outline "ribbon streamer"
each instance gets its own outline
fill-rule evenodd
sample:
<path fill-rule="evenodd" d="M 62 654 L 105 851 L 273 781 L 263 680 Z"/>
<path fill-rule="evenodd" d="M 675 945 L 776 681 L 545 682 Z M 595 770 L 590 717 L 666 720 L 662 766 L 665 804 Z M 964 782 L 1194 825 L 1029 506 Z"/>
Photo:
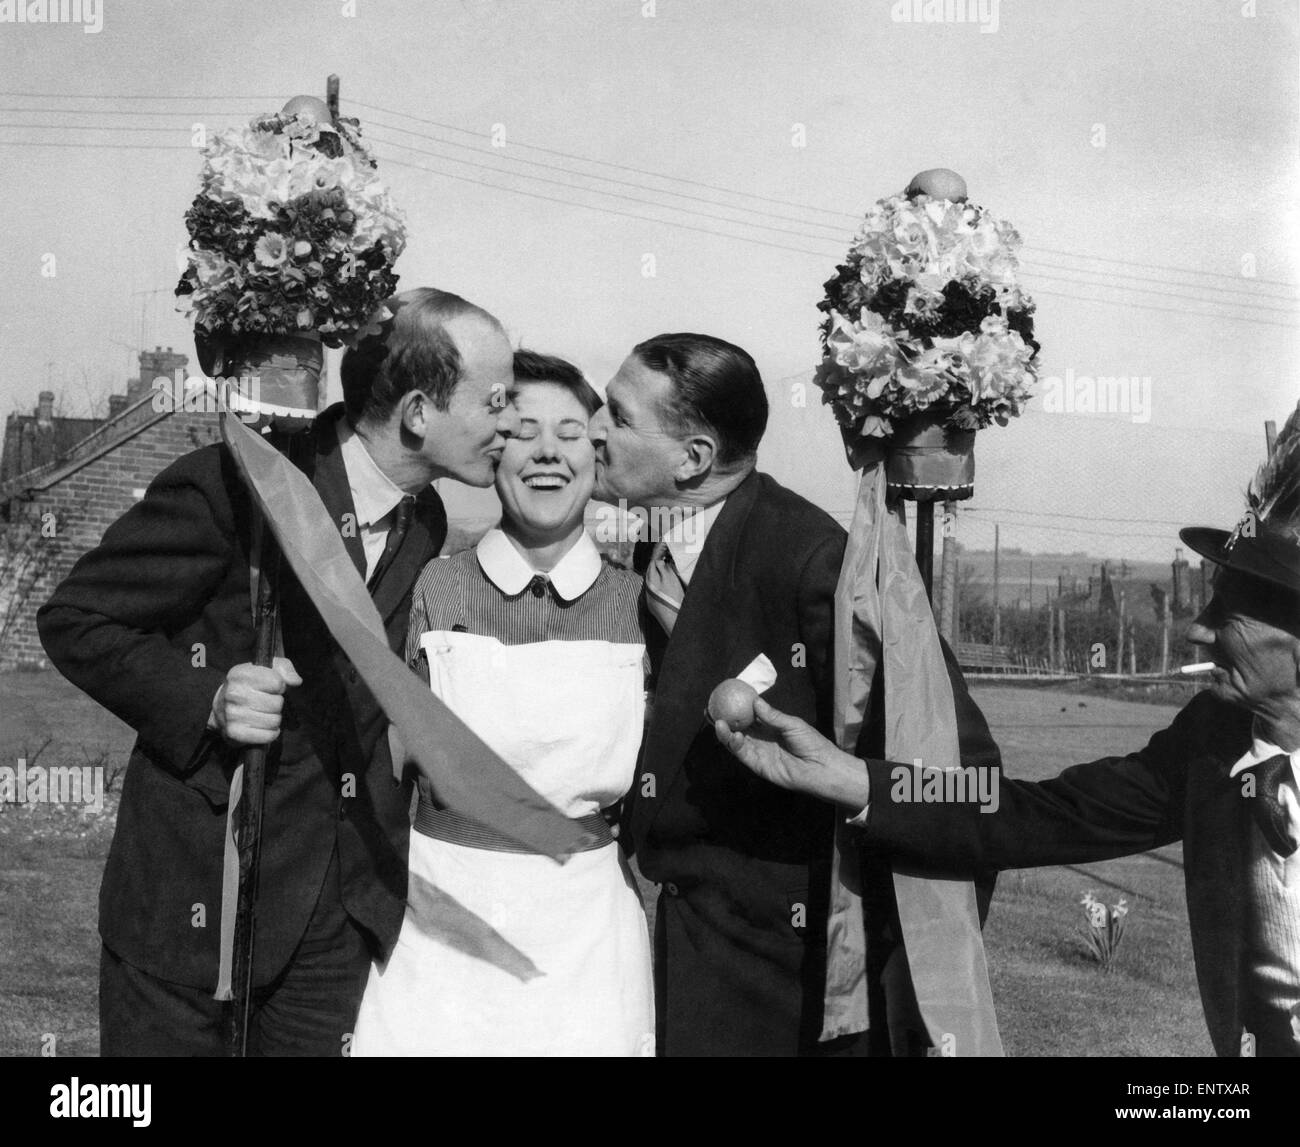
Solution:
<path fill-rule="evenodd" d="M 389 719 L 410 756 L 443 804 L 560 863 L 590 843 L 590 836 L 533 789 L 495 753 L 391 651 L 380 616 L 314 486 L 301 471 L 259 435 L 230 414 L 223 406 L 222 433 L 246 484 L 281 547 L 282 553 L 328 628 Z M 439 920 L 420 922 L 425 931 L 439 932 L 449 945 L 477 954 L 524 980 L 538 973 L 529 960 L 479 918 L 442 892 L 430 896 L 425 890 L 422 900 L 440 910 Z M 228 913 L 231 842 L 228 838 L 223 893 L 221 968 L 216 998 L 229 998 L 231 952 L 226 944 L 227 919 L 233 951 L 233 902 Z M 239 794 L 232 786 L 231 816 Z"/>
<path fill-rule="evenodd" d="M 857 504 L 835 599 L 835 737 L 842 750 L 854 754 L 866 719 L 875 672 L 884 671 L 885 758 L 909 763 L 919 758 L 926 767 L 961 767 L 952 689 L 932 613 L 901 518 L 887 506 L 883 452 L 854 443 L 849 458 L 862 469 Z M 912 983 L 931 1044 L 967 1057 L 1003 1055 L 988 978 L 973 884 L 967 881 L 939 878 L 894 865 L 894 889 Z M 841 824 L 835 841 L 828 935 L 828 960 L 822 1040 L 868 1030 L 866 944 L 860 877 L 851 827 Z"/>

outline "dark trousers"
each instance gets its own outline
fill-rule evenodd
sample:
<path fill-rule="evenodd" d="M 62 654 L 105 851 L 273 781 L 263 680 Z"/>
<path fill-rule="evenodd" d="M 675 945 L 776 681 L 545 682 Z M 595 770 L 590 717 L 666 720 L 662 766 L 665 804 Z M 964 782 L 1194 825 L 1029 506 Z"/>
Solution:
<path fill-rule="evenodd" d="M 655 924 L 655 975 L 658 1055 L 662 1057 L 865 1057 L 879 1053 L 865 1032 L 820 1042 L 825 950 L 814 944 L 805 949 L 803 970 L 779 970 L 775 964 L 755 961 L 699 919 L 687 897 L 664 893 L 659 896 Z M 824 932 L 824 917 L 816 917 L 810 927 Z"/>
<path fill-rule="evenodd" d="M 341 905 L 337 856 L 330 863 L 318 900 L 305 932 L 288 965 L 271 984 L 255 990 L 249 1032 L 250 1056 L 337 1056 L 346 1054 L 371 960 L 365 936 Z M 227 1034 L 231 1004 L 215 1001 L 211 991 L 167 982 L 125 963 L 106 947 L 102 949 L 100 977 L 100 1055 L 106 1057 L 151 1056 L 179 1057 L 228 1055 Z"/>

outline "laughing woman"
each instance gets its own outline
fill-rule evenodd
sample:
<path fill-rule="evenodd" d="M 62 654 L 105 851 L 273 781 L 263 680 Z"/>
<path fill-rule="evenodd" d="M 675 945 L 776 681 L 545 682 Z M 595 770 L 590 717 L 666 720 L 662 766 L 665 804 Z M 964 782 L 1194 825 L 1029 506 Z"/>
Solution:
<path fill-rule="evenodd" d="M 594 485 L 594 455 L 585 428 L 602 401 L 576 368 L 559 359 L 520 350 L 516 355 L 514 400 L 520 419 L 520 434 L 508 442 L 495 479 L 504 519 L 472 549 L 428 564 L 414 588 L 407 658 L 445 702 L 537 791 L 596 836 L 594 847 L 559 865 L 439 806 L 423 781 L 409 854 L 413 888 L 425 880 L 477 913 L 534 963 L 542 975 L 526 982 L 432 937 L 421 927 L 414 895 L 389 963 L 372 968 L 353 1042 L 352 1055 L 615 1056 L 654 1054 L 654 1016 L 648 932 L 639 893 L 600 810 L 618 802 L 631 784 L 644 720 L 643 640 L 638 621 L 639 577 L 603 562 L 582 521 Z"/>

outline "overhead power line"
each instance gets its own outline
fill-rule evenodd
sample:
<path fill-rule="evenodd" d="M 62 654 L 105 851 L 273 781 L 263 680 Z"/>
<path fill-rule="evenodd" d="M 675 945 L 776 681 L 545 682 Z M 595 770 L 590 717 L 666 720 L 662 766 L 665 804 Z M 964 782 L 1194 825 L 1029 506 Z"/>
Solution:
<path fill-rule="evenodd" d="M 476 153 L 485 158 L 491 156 L 497 163 L 481 163 L 380 136 L 370 136 L 375 142 L 449 163 L 485 171 L 496 177 L 509 176 L 549 184 L 570 192 L 575 191 L 616 199 L 654 210 L 689 215 L 732 227 L 754 229 L 828 245 L 834 241 L 828 236 L 811 234 L 729 215 L 699 210 L 651 198 L 627 195 L 583 182 L 573 183 L 515 170 L 502 165 L 502 161 L 550 170 L 583 181 L 595 180 L 644 191 L 651 196 L 667 195 L 699 202 L 723 211 L 762 216 L 805 225 L 812 221 L 795 220 L 786 216 L 663 189 L 646 187 L 629 180 L 616 180 L 589 172 L 573 171 L 555 164 L 540 163 L 513 156 L 497 156 L 480 148 L 473 148 L 382 122 L 377 122 L 372 126 Z M 1067 274 L 1053 274 L 1027 267 L 1031 281 L 1037 278 L 1074 287 L 1090 287 L 1123 293 L 1138 293 L 1170 300 L 1179 299 L 1211 310 L 1190 311 L 1180 307 L 1162 307 L 1148 303 L 1136 303 L 1099 297 L 1089 294 L 1069 294 L 1044 288 L 1035 288 L 1034 294 L 1067 298 L 1075 302 L 1096 302 L 1105 305 L 1131 307 L 1193 317 L 1218 318 L 1293 329 L 1293 324 L 1269 321 L 1265 314 L 1289 315 L 1294 313 L 1287 307 L 1270 306 L 1264 299 L 1285 302 L 1275 297 L 1244 292 L 1238 286 L 1220 287 L 1214 297 L 1185 293 L 1170 288 L 1179 287 L 1191 290 L 1214 290 L 1209 284 L 1169 283 L 1155 277 L 1063 266 L 1044 262 L 1045 267 Z M 690 225 L 675 219 L 650 216 L 579 201 L 561 200 L 522 188 L 481 180 L 425 165 L 404 162 L 389 156 L 388 162 L 499 190 L 627 218 L 638 219 L 802 254 L 829 261 L 836 258 L 838 253 L 771 242 L 759 238 Z M 59 124 L 40 121 L 22 124 L 5 123 L 0 126 L 20 129 L 137 132 L 177 130 L 167 127 L 89 124 Z M 100 109 L 42 109 L 0 108 L 4 111 L 32 114 L 47 110 L 61 111 L 65 114 L 116 115 L 166 115 L 209 120 L 213 118 L 209 112 L 104 110 Z M 22 141 L 7 141 L 6 146 L 25 147 L 106 147 L 114 149 L 154 149 L 195 150 L 184 145 L 112 143 L 105 141 L 66 144 L 59 141 Z M 381 114 L 402 116 L 417 122 L 426 122 L 482 140 L 482 134 L 404 113 L 376 107 Z M 511 147 L 527 147 L 595 164 L 604 162 L 550 149 L 515 143 Z M 724 193 L 742 195 L 749 194 L 698 181 L 685 181 L 696 183 Z M 1134 286 L 1119 279 L 1151 283 L 1160 289 L 1152 289 Z M 1086 259 L 1091 257 L 1062 251 L 1057 253 L 1069 258 Z M 1087 275 L 1103 278 L 1102 283 L 1072 276 Z M 668 180 L 675 178 L 648 172 L 652 177 Z M 1235 308 L 1253 313 L 1239 314 L 1223 308 Z M 1120 260 L 1105 260 L 1120 265 L 1133 265 Z M 829 228 L 830 224 L 817 222 L 811 225 Z M 796 207 L 808 206 L 781 201 Z M 226 96 L 221 98 L 263 98 Z M 28 98 L 39 98 L 28 92 Z M 627 165 L 606 165 L 620 168 Z M 1230 293 L 1241 297 L 1226 297 Z M 1182 269 L 1170 268 L 1177 273 Z"/>
<path fill-rule="evenodd" d="M 636 173 L 667 182 L 674 182 L 849 220 L 861 220 L 861 215 L 796 201 L 763 196 L 745 190 L 663 173 L 513 140 L 510 149 L 522 148 L 587 164 Z M 108 95 L 68 93 L 0 92 L 0 98 L 111 100 L 122 101 L 237 100 L 275 104 L 279 96 L 220 93 L 204 95 L 124 93 Z M 1071 252 L 1056 248 L 1026 245 L 1023 249 L 1027 256 L 1035 251 L 1077 260 L 1101 262 L 1147 270 L 1164 270 L 1176 275 L 1193 275 L 1222 281 L 1224 276 L 1217 272 Z M 29 112 L 49 111 L 64 114 L 197 116 L 211 119 L 210 113 L 156 109 L 148 110 L 46 107 L 10 110 Z M 355 106 L 464 135 L 482 143 L 484 132 L 359 101 L 352 101 Z M 1235 279 L 1235 287 L 1219 289 L 1240 291 L 1255 286 L 1273 286 L 1291 290 L 1299 289 L 1295 283 L 1268 279 Z M 832 229 L 835 225 L 813 220 L 796 220 L 772 212 L 770 217 Z M 756 209 L 702 200 L 731 209 L 760 214 Z M 463 148 L 467 146 L 425 135 L 424 138 Z M 417 136 L 423 134 L 393 125 L 383 126 Z M 1060 268 L 1083 273 L 1104 274 L 1087 268 Z M 609 181 L 609 177 L 573 172 L 584 177 Z M 653 193 L 679 195 L 665 189 L 646 188 Z M 1200 284 L 1176 284 L 1195 289 Z M 512 162 L 527 162 L 512 156 Z"/>

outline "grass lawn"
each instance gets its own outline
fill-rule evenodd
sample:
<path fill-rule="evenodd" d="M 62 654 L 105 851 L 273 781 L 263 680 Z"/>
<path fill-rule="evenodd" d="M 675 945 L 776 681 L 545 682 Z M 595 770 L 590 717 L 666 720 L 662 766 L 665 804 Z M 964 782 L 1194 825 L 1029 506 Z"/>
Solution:
<path fill-rule="evenodd" d="M 1016 1056 L 1204 1056 L 1213 1054 L 1199 1002 L 1186 913 L 1181 844 L 1148 853 L 1098 864 L 1020 870 L 1001 874 L 986 928 L 986 945 L 994 996 L 1007 1053 Z M 1178 709 L 1047 689 L 973 688 L 1001 748 L 1008 776 L 1031 781 L 1053 776 L 1067 765 L 1141 748 L 1152 733 L 1168 725 Z M 1089 952 L 1080 897 L 1087 890 L 1111 905 L 1121 896 L 1129 901 L 1128 928 L 1112 969 L 1104 973 Z"/>
<path fill-rule="evenodd" d="M 1182 885 L 1181 848 L 1172 846 L 1159 852 L 1081 868 L 1055 867 L 1002 875 L 985 934 L 994 995 L 1008 1055 L 1162 1056 L 1211 1054 L 1196 990 Z M 0 806 L 0 1056 L 36 1056 L 51 1036 L 59 1055 L 97 1054 L 97 894 L 117 800 L 111 788 L 102 813 L 50 806 Z M 976 686 L 973 691 L 1001 744 L 1009 775 L 1030 780 L 1052 775 L 1068 764 L 1137 748 L 1171 720 L 1177 708 L 1041 689 Z M 16 767 L 18 757 L 44 766 L 101 764 L 109 777 L 124 765 L 133 739 L 129 730 L 53 673 L 0 675 L 0 764 Z M 1103 972 L 1088 953 L 1080 896 L 1088 889 L 1110 904 L 1122 895 L 1130 902 L 1129 931 L 1111 972 Z"/>

